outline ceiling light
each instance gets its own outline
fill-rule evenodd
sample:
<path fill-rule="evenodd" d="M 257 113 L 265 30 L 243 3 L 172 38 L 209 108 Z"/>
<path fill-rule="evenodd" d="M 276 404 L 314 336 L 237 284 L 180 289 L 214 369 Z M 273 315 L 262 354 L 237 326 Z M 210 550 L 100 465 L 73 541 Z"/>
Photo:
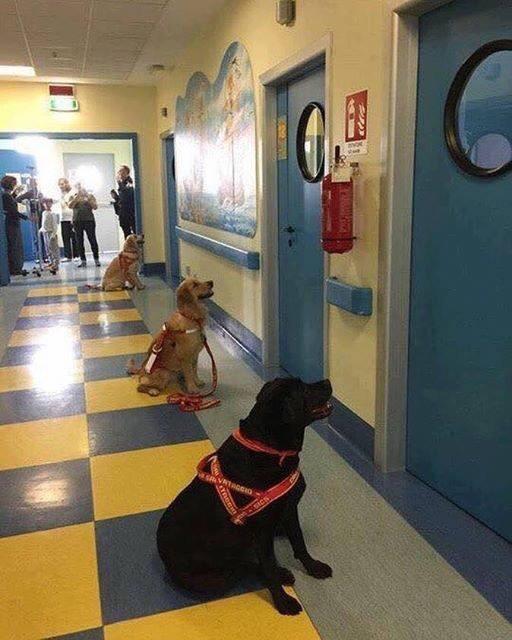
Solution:
<path fill-rule="evenodd" d="M 0 65 L 0 76 L 35 76 L 36 74 L 34 68 L 29 66 L 7 65 Z"/>

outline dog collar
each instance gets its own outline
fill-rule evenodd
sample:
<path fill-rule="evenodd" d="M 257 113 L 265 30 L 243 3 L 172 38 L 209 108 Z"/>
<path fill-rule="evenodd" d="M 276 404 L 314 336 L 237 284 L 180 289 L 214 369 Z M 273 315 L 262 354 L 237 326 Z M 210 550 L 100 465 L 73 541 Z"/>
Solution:
<path fill-rule="evenodd" d="M 275 455 L 279 457 L 279 463 L 281 467 L 286 457 L 291 457 L 298 456 L 299 452 L 294 450 L 277 450 L 263 443 L 247 438 L 242 434 L 240 429 L 237 429 L 231 436 L 246 448 L 250 449 L 250 450 L 271 455 Z"/>

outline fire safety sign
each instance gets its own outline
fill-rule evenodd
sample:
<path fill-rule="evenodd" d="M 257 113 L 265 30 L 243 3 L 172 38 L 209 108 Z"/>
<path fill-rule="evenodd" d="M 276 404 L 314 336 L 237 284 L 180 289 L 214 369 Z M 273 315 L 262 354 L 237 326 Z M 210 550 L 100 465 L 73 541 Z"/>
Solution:
<path fill-rule="evenodd" d="M 346 96 L 345 103 L 345 155 L 348 156 L 368 154 L 367 134 L 368 130 L 368 90 L 366 89 Z"/>

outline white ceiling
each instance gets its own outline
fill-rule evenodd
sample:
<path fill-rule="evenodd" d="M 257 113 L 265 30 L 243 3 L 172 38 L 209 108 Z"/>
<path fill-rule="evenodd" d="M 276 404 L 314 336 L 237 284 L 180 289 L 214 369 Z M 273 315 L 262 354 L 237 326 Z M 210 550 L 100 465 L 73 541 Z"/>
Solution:
<path fill-rule="evenodd" d="M 156 82 L 156 76 L 149 74 L 148 67 L 154 64 L 161 64 L 171 68 L 179 53 L 194 34 L 210 21 L 226 0 L 0 0 L 0 65 L 23 65 L 34 66 L 37 76 L 33 81 L 52 80 L 80 82 L 108 82 L 138 84 L 151 84 Z"/>

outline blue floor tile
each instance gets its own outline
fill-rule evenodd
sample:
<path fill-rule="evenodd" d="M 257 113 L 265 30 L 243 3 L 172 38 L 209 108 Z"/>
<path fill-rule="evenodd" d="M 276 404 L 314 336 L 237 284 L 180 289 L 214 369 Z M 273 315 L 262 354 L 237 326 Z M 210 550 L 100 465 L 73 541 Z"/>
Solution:
<path fill-rule="evenodd" d="M 30 346 L 12 347 L 8 347 L 5 352 L 0 366 L 11 366 L 31 364 L 35 360 L 40 358 L 42 354 L 48 353 L 48 347 L 37 345 L 28 345 Z M 73 359 L 77 359 L 81 358 L 81 346 L 79 341 L 70 344 L 69 349 L 66 353 L 66 357 Z"/>
<path fill-rule="evenodd" d="M 103 628 L 95 628 L 97 629 L 92 629 L 75 633 L 49 638 L 46 640 L 104 640 Z"/>
<path fill-rule="evenodd" d="M 26 306 L 42 305 L 63 303 L 68 302 L 77 302 L 78 298 L 76 294 L 70 294 L 66 295 L 55 295 L 35 297 L 27 297 L 24 304 Z"/>
<path fill-rule="evenodd" d="M 81 325 L 80 330 L 81 339 L 91 339 L 116 336 L 134 335 L 148 333 L 148 330 L 144 322 L 140 321 L 130 321 L 126 322 L 118 322 Z"/>
<path fill-rule="evenodd" d="M 177 588 L 169 580 L 157 552 L 156 543 L 156 530 L 162 511 L 154 511 L 141 514 L 96 522 L 96 535 L 102 609 L 104 625 L 123 620 L 136 618 L 170 610 L 178 609 L 207 601 Z M 260 584 L 255 580 L 241 585 L 227 596 L 246 592 L 262 588 Z"/>
<path fill-rule="evenodd" d="M 45 316 L 37 317 L 23 317 L 18 319 L 14 329 L 18 330 L 22 330 L 36 328 L 45 328 L 59 326 L 69 326 L 79 324 L 79 318 L 78 314 L 70 314 L 68 315 L 58 315 L 46 317 Z"/>
<path fill-rule="evenodd" d="M 134 308 L 135 306 L 131 299 L 127 299 L 125 300 L 109 300 L 101 301 L 79 302 L 79 308 L 80 312 L 99 311 L 118 309 Z"/>
<path fill-rule="evenodd" d="M 81 414 L 85 413 L 85 397 L 83 384 L 71 384 L 65 386 L 57 391 L 50 391 L 38 388 L 0 393 L 0 424 L 11 424 L 44 418 L 56 418 L 62 416 Z"/>
<path fill-rule="evenodd" d="M 0 512 L 3 516 L 0 520 L 0 537 L 8 536 L 93 521 L 93 506 L 89 459 L 80 459 L 71 461 L 9 470 L 0 472 Z"/>
<path fill-rule="evenodd" d="M 89 358 L 84 360 L 84 378 L 86 382 L 97 380 L 103 380 L 120 377 L 126 375 L 126 367 L 129 360 L 133 359 L 138 363 L 142 363 L 146 352 L 123 355 L 95 358 Z"/>
<path fill-rule="evenodd" d="M 122 410 L 88 415 L 89 439 L 91 455 L 96 455 L 119 452 L 207 439 L 207 435 L 197 417 L 192 413 L 182 413 L 176 407 L 168 405 L 160 405 L 151 407 Z"/>

